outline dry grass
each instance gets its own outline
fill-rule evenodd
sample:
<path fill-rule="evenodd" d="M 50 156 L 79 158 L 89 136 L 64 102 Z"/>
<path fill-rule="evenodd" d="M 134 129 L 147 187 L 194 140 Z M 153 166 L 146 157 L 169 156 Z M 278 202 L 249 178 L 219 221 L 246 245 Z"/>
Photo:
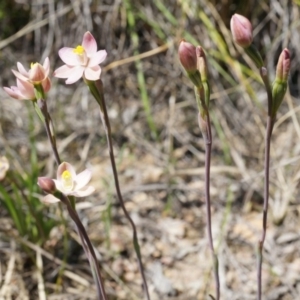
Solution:
<path fill-rule="evenodd" d="M 234 47 L 229 30 L 229 18 L 236 11 L 249 17 L 254 24 L 255 41 L 264 55 L 270 74 L 274 74 L 274 69 L 281 49 L 288 46 L 292 55 L 292 66 L 289 91 L 279 113 L 272 140 L 271 159 L 270 213 L 263 265 L 264 299 L 296 299 L 300 293 L 299 216 L 300 205 L 298 188 L 300 148 L 299 103 L 299 8 L 294 1 L 253 1 L 253 5 L 243 5 L 244 1 L 128 1 L 135 17 L 135 32 L 138 38 L 138 47 L 134 47 L 133 34 L 128 25 L 126 6 L 122 1 L 25 1 L 14 2 L 15 7 L 28 16 L 28 23 L 0 41 L 1 86 L 14 85 L 14 79 L 10 71 L 18 60 L 24 64 L 50 57 L 53 70 L 61 65 L 57 52 L 64 45 L 73 47 L 79 44 L 85 31 L 90 30 L 96 38 L 100 49 L 107 49 L 108 56 L 102 75 L 112 126 L 121 184 L 127 206 L 137 225 L 152 299 L 205 299 L 213 287 L 211 265 L 205 232 L 205 216 L 203 188 L 204 147 L 197 121 L 197 110 L 191 85 L 181 68 L 177 56 L 177 46 L 181 38 L 198 41 L 208 52 L 211 68 L 213 136 L 212 180 L 213 232 L 218 245 L 222 299 L 255 299 L 256 284 L 255 249 L 261 229 L 263 177 L 263 146 L 266 111 L 266 95 L 253 66 L 241 50 Z M 93 185 L 97 188 L 98 194 L 77 205 L 98 253 L 110 299 L 141 299 L 141 284 L 131 242 L 131 232 L 114 195 L 112 176 L 96 103 L 82 82 L 68 87 L 53 78 L 53 86 L 48 99 L 49 109 L 55 124 L 59 149 L 63 159 L 75 164 L 81 169 L 86 165 L 93 167 Z M 0 299 L 95 299 L 96 293 L 86 259 L 74 241 L 77 239 L 70 222 L 69 233 L 71 237 L 68 265 L 62 262 L 63 228 L 56 228 L 47 243 L 41 248 L 18 235 L 5 211 L 1 209 L 0 230 Z M 12 167 L 22 172 L 26 168 L 30 151 L 28 139 L 28 116 L 32 114 L 30 104 L 10 99 L 0 90 L 1 103 L 0 118 L 0 133 L 1 153 L 5 150 L 12 161 Z M 55 166 L 42 124 L 35 118 L 35 134 L 42 175 L 54 175 Z M 149 128 L 146 114 L 141 101 L 141 87 L 137 77 L 137 67 L 142 72 L 157 134 L 155 139 Z M 111 220 L 104 217 L 107 203 L 111 203 Z M 13 24 L 14 19 L 7 16 L 1 24 Z M 57 209 L 53 208 L 53 217 L 60 218 Z M 31 256 L 24 249 L 31 249 Z"/>

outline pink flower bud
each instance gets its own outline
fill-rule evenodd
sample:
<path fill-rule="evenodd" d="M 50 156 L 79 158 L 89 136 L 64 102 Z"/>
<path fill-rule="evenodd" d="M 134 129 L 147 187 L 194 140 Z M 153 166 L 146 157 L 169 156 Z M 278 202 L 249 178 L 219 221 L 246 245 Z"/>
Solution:
<path fill-rule="evenodd" d="M 47 77 L 45 70 L 41 64 L 37 63 L 33 63 L 29 72 L 29 80 L 34 84 L 43 82 Z"/>
<path fill-rule="evenodd" d="M 276 80 L 283 81 L 287 81 L 290 69 L 290 54 L 288 49 L 286 47 L 281 53 L 279 58 L 276 70 Z"/>
<path fill-rule="evenodd" d="M 188 73 L 197 71 L 197 64 L 196 47 L 193 45 L 189 43 L 184 40 L 183 39 L 180 43 L 178 50 L 179 58 L 181 63 L 184 68 Z"/>
<path fill-rule="evenodd" d="M 55 192 L 56 190 L 56 186 L 54 180 L 50 178 L 46 177 L 38 177 L 38 184 L 41 188 L 41 189 L 47 193 L 51 194 Z"/>
<path fill-rule="evenodd" d="M 252 32 L 252 26 L 249 20 L 243 16 L 238 14 L 234 14 L 231 19 L 230 24 L 232 34 L 234 42 L 240 46 L 244 48 L 245 48 L 249 47 L 252 43 L 253 39 Z"/>
<path fill-rule="evenodd" d="M 197 62 L 196 47 L 189 43 L 184 41 L 183 39 L 180 43 L 178 51 L 180 61 L 182 65 L 186 71 L 188 76 L 195 86 L 198 87 L 202 86 L 200 73 L 197 67 Z"/>
<path fill-rule="evenodd" d="M 282 52 L 279 58 L 276 71 L 276 76 L 272 86 L 272 95 L 273 99 L 272 104 L 272 116 L 275 118 L 277 112 L 283 100 L 287 90 L 288 85 L 287 82 L 288 77 L 290 69 L 290 55 L 289 51 L 286 47 Z"/>
<path fill-rule="evenodd" d="M 202 47 L 201 46 L 197 46 L 196 49 L 196 51 L 198 67 L 199 72 L 200 72 L 202 82 L 203 81 L 207 81 L 208 79 L 208 68 L 206 56 L 204 51 Z"/>

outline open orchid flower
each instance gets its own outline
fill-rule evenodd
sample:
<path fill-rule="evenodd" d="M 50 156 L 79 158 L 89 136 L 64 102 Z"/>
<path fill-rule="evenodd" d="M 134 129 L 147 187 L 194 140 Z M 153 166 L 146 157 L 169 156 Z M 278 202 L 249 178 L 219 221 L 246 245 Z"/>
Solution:
<path fill-rule="evenodd" d="M 44 61 L 43 67 L 40 63 L 35 63 L 31 64 L 31 67 L 27 72 L 23 65 L 19 62 L 17 64 L 18 71 L 12 70 L 13 74 L 17 77 L 17 86 L 5 87 L 4 88 L 8 95 L 16 99 L 21 100 L 35 100 L 36 97 L 34 91 L 34 85 L 41 84 L 45 93 L 49 91 L 51 87 L 51 82 L 49 78 L 50 67 L 50 63 L 48 57 Z"/>
<path fill-rule="evenodd" d="M 85 197 L 91 194 L 95 191 L 94 187 L 87 185 L 91 178 L 91 170 L 87 169 L 77 175 L 74 168 L 70 163 L 64 162 L 59 165 L 57 172 L 57 179 L 53 179 L 42 177 L 38 177 L 38 183 L 41 188 L 48 193 L 52 192 L 59 191 L 66 196 Z M 42 200 L 42 202 L 49 203 L 55 203 L 61 200 L 51 194 L 47 194 Z"/>
<path fill-rule="evenodd" d="M 11 86 L 10 88 L 6 87 L 3 87 L 3 88 L 9 96 L 18 100 L 33 100 L 35 99 L 34 86 L 30 83 L 26 81 L 23 81 L 17 78 L 17 86 Z"/>
<path fill-rule="evenodd" d="M 1 156 L 3 157 L 0 157 L 0 181 L 5 177 L 7 170 L 8 172 L 9 167 L 9 163 L 6 157 L 5 156 Z"/>
<path fill-rule="evenodd" d="M 60 78 L 67 78 L 66 84 L 71 84 L 77 81 L 82 77 L 88 80 L 95 81 L 99 79 L 101 74 L 101 69 L 99 65 L 101 63 L 105 60 L 107 54 L 106 50 L 97 51 L 97 44 L 93 36 L 90 32 L 86 32 L 83 37 L 82 45 L 80 45 L 75 48 L 71 48 L 65 47 L 59 50 L 59 55 L 62 60 L 65 64 L 54 71 L 54 76 Z"/>
<path fill-rule="evenodd" d="M 18 71 L 12 70 L 12 71 L 17 78 L 23 81 L 33 83 L 31 84 L 36 84 L 43 83 L 43 86 L 45 90 L 45 92 L 49 91 L 51 84 L 50 79 L 48 78 L 50 70 L 50 65 L 49 58 L 47 57 L 44 62 L 43 67 L 41 64 L 37 63 L 32 63 L 30 68 L 28 72 L 26 70 L 22 64 L 18 62 L 17 65 Z"/>

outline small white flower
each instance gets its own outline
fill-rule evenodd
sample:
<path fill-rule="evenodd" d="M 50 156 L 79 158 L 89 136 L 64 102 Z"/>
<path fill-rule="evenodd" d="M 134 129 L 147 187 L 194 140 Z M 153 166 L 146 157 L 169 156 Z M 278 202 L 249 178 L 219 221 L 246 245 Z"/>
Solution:
<path fill-rule="evenodd" d="M 80 45 L 75 48 L 64 47 L 59 50 L 59 55 L 62 60 L 65 64 L 54 71 L 54 76 L 58 78 L 67 78 L 66 84 L 71 84 L 77 81 L 82 77 L 86 79 L 91 81 L 95 81 L 99 79 L 101 74 L 101 69 L 99 65 L 101 63 L 106 59 L 107 52 L 104 50 L 97 51 L 97 44 L 95 39 L 90 32 L 86 32 L 83 37 L 82 45 Z"/>
<path fill-rule="evenodd" d="M 55 185 L 56 190 L 60 191 L 63 195 L 69 196 L 67 195 L 78 197 L 85 197 L 91 194 L 95 191 L 94 187 L 87 185 L 91 178 L 91 170 L 87 169 L 77 175 L 73 166 L 66 162 L 64 162 L 59 165 L 57 172 L 57 179 L 52 179 Z M 48 203 L 55 203 L 60 201 L 59 199 L 51 194 L 47 194 L 42 200 L 43 202 Z"/>

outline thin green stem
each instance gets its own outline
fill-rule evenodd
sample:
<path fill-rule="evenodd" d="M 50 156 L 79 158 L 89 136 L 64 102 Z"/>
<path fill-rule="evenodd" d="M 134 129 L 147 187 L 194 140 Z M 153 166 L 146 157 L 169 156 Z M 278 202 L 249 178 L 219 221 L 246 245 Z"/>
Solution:
<path fill-rule="evenodd" d="M 136 227 L 127 210 L 121 193 L 118 176 L 114 155 L 113 144 L 111 134 L 111 129 L 108 115 L 105 102 L 103 91 L 103 85 L 101 80 L 96 81 L 98 93 L 97 97 L 93 94 L 100 107 L 100 114 L 101 118 L 105 131 L 107 141 L 108 145 L 111 164 L 112 166 L 113 174 L 117 196 L 124 214 L 128 220 L 132 228 L 133 232 L 133 243 L 134 247 L 137 257 L 139 269 L 142 277 L 144 289 L 145 297 L 148 300 L 150 300 L 150 296 L 143 266 L 139 243 L 138 244 L 138 239 Z M 88 82 L 88 86 L 93 85 L 93 82 Z"/>
<path fill-rule="evenodd" d="M 35 103 L 36 111 L 39 109 L 43 116 L 43 119 L 47 135 L 50 142 L 51 147 L 57 164 L 59 165 L 61 162 L 57 149 L 56 145 L 56 141 L 54 132 L 52 124 L 52 120 L 49 113 L 47 108 L 47 104 L 45 100 L 43 99 L 39 99 L 36 106 L 36 104 Z"/>
<path fill-rule="evenodd" d="M 86 254 L 90 264 L 92 273 L 96 284 L 99 298 L 103 300 L 108 300 L 106 295 L 103 281 L 101 276 L 99 267 L 97 259 L 92 245 L 84 227 L 79 218 L 75 208 L 75 201 L 73 197 L 68 197 L 62 194 L 61 200 L 67 207 L 70 216 L 75 223 L 77 227 L 79 236 L 82 242 L 82 246 Z M 38 99 L 38 105 L 39 106 L 35 105 L 37 110 L 40 110 L 44 118 L 44 122 L 48 138 L 50 142 L 57 164 L 59 165 L 61 161 L 57 150 L 55 136 L 53 128 L 51 128 L 52 124 L 51 118 L 47 108 L 46 100 L 42 99 Z"/>
<path fill-rule="evenodd" d="M 207 109 L 204 117 L 202 117 L 200 111 L 198 115 L 200 128 L 202 132 L 204 138 L 205 146 L 205 193 L 206 209 L 207 229 L 207 233 L 211 254 L 213 261 L 213 268 L 215 280 L 215 298 L 211 296 L 213 299 L 220 300 L 220 285 L 218 268 L 219 264 L 218 263 L 218 259 L 214 248 L 212 232 L 211 215 L 210 187 L 210 173 L 211 155 L 212 139 L 211 130 L 210 117 Z"/>
<path fill-rule="evenodd" d="M 258 250 L 257 273 L 257 300 L 261 300 L 262 292 L 262 271 L 263 251 L 263 247 L 266 235 L 267 227 L 268 204 L 269 196 L 269 174 L 270 154 L 270 150 L 271 138 L 274 122 L 273 118 L 270 116 L 268 116 L 267 121 L 265 140 L 265 150 L 264 173 L 265 177 L 264 186 L 264 198 L 263 211 L 262 230 L 262 234 L 260 239 L 258 243 Z"/>
<path fill-rule="evenodd" d="M 267 69 L 263 67 L 260 70 L 260 74 L 265 86 L 267 94 L 268 104 L 268 114 L 266 127 L 265 140 L 265 147 L 264 170 L 265 179 L 264 182 L 264 200 L 263 209 L 262 228 L 262 232 L 261 237 L 258 242 L 257 255 L 257 300 L 261 300 L 262 294 L 262 272 L 263 252 L 263 248 L 266 236 L 267 226 L 268 205 L 269 197 L 269 176 L 270 154 L 270 149 L 272 132 L 274 125 L 276 114 L 272 116 L 272 107 L 273 103 L 272 94 L 272 90 L 269 82 Z"/>
<path fill-rule="evenodd" d="M 97 284 L 96 283 L 99 299 L 108 300 L 108 299 L 106 295 L 103 280 L 100 271 L 97 258 L 96 257 L 93 246 L 92 245 L 85 229 L 77 213 L 73 208 L 69 200 L 66 196 L 62 194 L 61 200 L 67 207 L 70 216 L 75 223 L 77 227 L 82 243 L 88 257 L 90 263 L 93 276 L 96 275 L 97 280 L 95 280 Z M 101 295 L 102 298 L 100 298 Z"/>
<path fill-rule="evenodd" d="M 260 75 L 262 79 L 265 86 L 266 92 L 267 92 L 268 108 L 268 115 L 271 116 L 272 110 L 273 101 L 272 96 L 272 88 L 271 88 L 269 80 L 268 75 L 267 69 L 265 67 L 261 67 L 259 71 L 260 71 Z"/>

